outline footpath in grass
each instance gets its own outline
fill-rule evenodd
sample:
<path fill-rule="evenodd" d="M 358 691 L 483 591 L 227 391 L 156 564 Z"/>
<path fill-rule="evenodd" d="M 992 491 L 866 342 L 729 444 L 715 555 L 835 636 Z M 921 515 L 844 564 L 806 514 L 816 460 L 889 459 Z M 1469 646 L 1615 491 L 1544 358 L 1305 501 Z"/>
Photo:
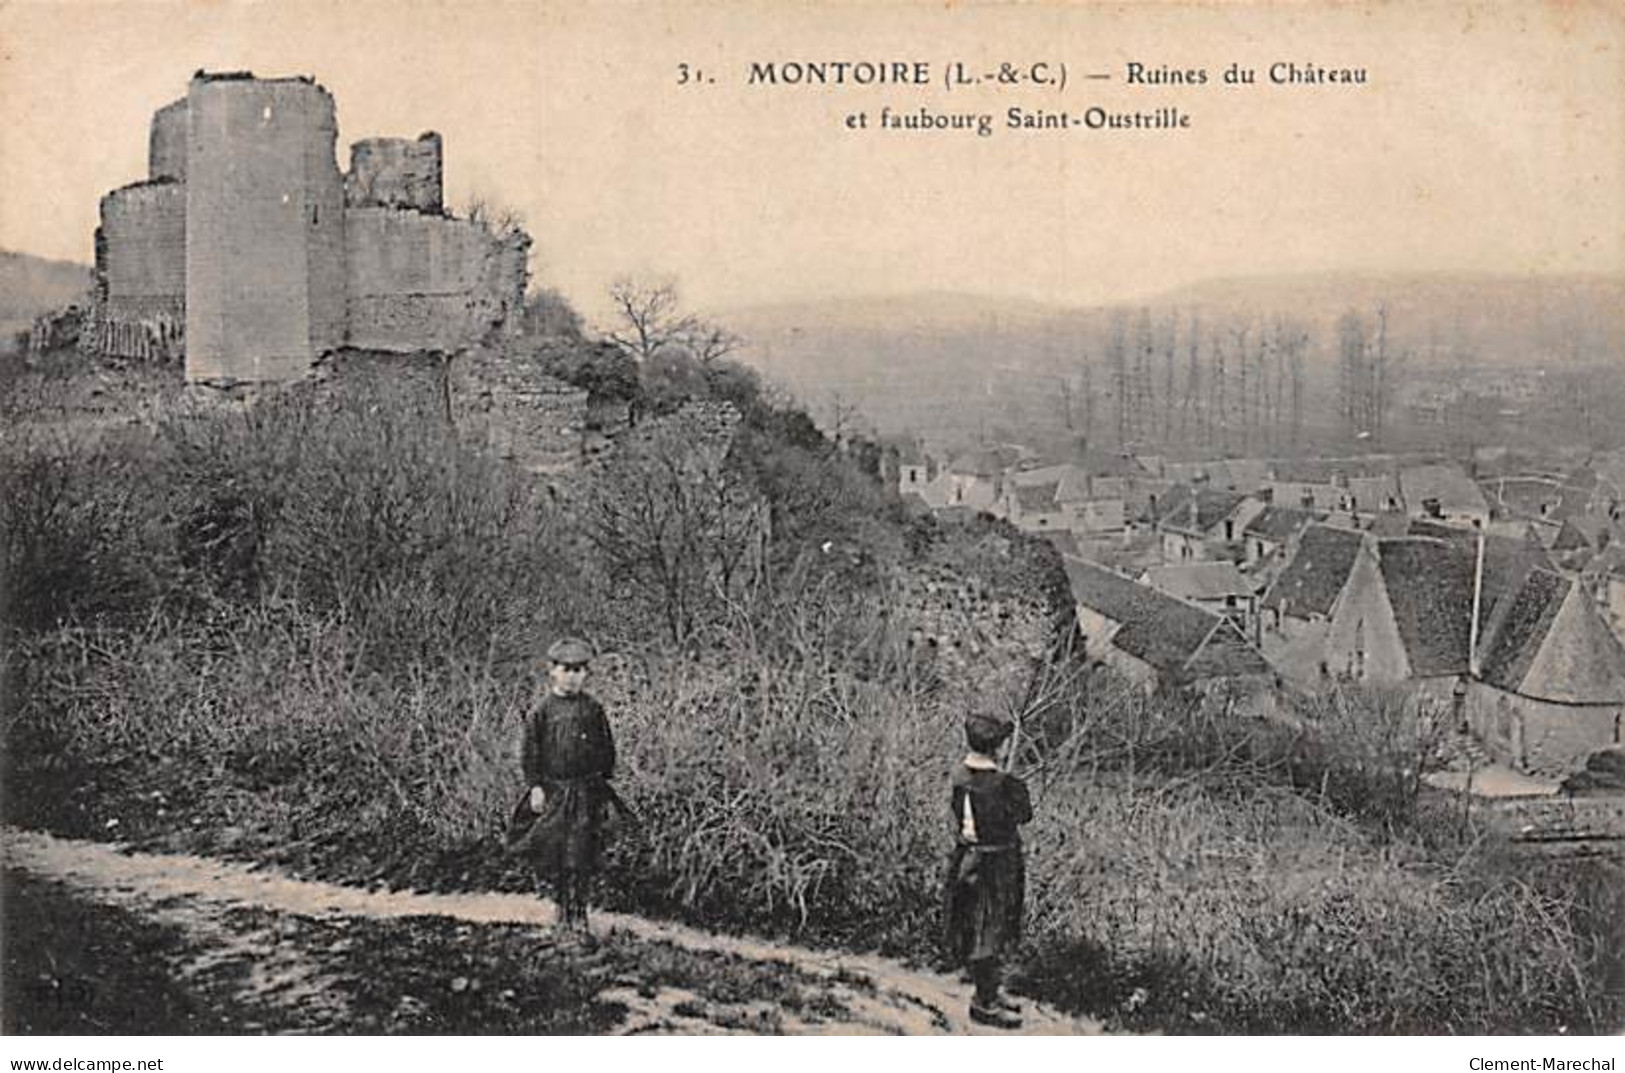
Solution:
<path fill-rule="evenodd" d="M 916 1034 L 978 1031 L 965 1018 L 968 985 L 881 959 L 815 952 L 764 941 L 739 939 L 619 914 L 598 914 L 600 941 L 591 947 L 555 941 L 552 905 L 534 897 L 501 893 L 437 894 L 363 890 L 297 879 L 269 870 L 189 856 L 144 854 L 8 828 L 4 832 L 6 879 L 6 993 L 23 999 L 6 1005 L 6 1031 L 20 1033 L 208 1033 L 305 1032 L 461 1034 L 586 1033 Z M 1089 1033 L 1097 1027 L 1038 1006 L 1028 1011 L 1027 1032 Z"/>

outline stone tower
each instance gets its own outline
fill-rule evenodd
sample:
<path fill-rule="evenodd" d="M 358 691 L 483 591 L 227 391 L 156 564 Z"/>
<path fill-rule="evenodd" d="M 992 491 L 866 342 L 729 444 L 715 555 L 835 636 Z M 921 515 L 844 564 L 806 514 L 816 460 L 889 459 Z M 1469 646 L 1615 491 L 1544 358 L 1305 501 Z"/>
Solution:
<path fill-rule="evenodd" d="M 273 381 L 299 378 L 324 351 L 342 345 L 346 328 L 346 293 L 344 184 L 335 160 L 336 120 L 332 95 L 307 78 L 256 79 L 246 74 L 200 74 L 190 82 L 186 102 L 187 134 L 184 167 L 186 198 L 186 376 L 189 381 Z"/>

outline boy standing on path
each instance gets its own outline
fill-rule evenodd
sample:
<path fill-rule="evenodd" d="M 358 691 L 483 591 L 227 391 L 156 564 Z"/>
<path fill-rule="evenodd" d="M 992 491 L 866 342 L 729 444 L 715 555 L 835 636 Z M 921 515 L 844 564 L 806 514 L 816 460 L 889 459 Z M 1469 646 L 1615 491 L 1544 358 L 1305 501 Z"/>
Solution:
<path fill-rule="evenodd" d="M 950 961 L 967 963 L 975 989 L 969 1013 L 974 1022 L 1000 1028 L 1020 1028 L 1019 1006 L 1001 993 L 1003 961 L 1021 938 L 1025 877 L 1019 826 L 1032 820 L 1030 797 L 1023 780 L 1000 769 L 995 755 L 1014 729 L 1009 722 L 973 714 L 964 725 L 969 753 L 954 770 L 951 785 L 951 810 L 957 838 L 949 860 L 946 899 L 946 932 Z"/>
<path fill-rule="evenodd" d="M 584 688 L 593 651 L 587 642 L 573 637 L 557 641 L 547 650 L 549 688 L 525 719 L 521 753 L 523 772 L 530 788 L 528 806 L 536 817 L 529 843 L 537 876 L 551 881 L 564 930 L 588 939 L 587 902 L 600 851 L 602 823 L 615 795 L 607 782 L 614 770 L 616 755 L 613 737 L 602 706 Z"/>

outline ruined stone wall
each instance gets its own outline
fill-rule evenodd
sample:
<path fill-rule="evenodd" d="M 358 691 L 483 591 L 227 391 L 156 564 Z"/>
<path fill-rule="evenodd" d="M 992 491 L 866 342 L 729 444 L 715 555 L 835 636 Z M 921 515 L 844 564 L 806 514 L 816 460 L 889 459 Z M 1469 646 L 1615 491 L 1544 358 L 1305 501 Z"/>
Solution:
<path fill-rule="evenodd" d="M 527 240 L 523 234 L 499 240 L 479 224 L 404 210 L 364 208 L 348 210 L 346 222 L 346 261 L 348 269 L 349 337 L 352 346 L 375 349 L 436 349 L 454 351 L 476 343 L 521 306 L 525 283 Z"/>
<path fill-rule="evenodd" d="M 191 380 L 279 381 L 300 378 L 320 351 L 342 343 L 344 323 L 342 182 L 332 153 L 337 129 L 332 97 L 322 88 L 303 79 L 261 80 L 230 76 L 195 77 L 188 93 L 187 194 L 187 377 Z"/>
<path fill-rule="evenodd" d="M 149 153 L 148 180 L 170 179 L 179 182 L 186 180 L 186 160 L 189 125 L 187 99 L 183 97 L 154 113 L 149 132 Z"/>
<path fill-rule="evenodd" d="M 102 257 L 98 267 L 105 284 L 105 296 L 115 311 L 129 311 L 136 314 L 163 309 L 173 311 L 183 308 L 186 289 L 186 188 L 181 184 L 166 181 L 138 184 L 108 193 L 101 202 Z"/>
<path fill-rule="evenodd" d="M 539 371 L 521 355 L 482 348 L 458 358 L 451 365 L 449 386 L 453 419 L 461 435 L 534 472 L 559 472 L 579 465 L 583 456 L 588 392 Z"/>
<path fill-rule="evenodd" d="M 439 355 L 421 352 L 403 353 L 367 351 L 345 348 L 325 354 L 316 364 L 310 383 L 318 394 L 331 400 L 366 406 L 382 404 L 414 410 L 428 420 L 450 421 L 448 362 Z"/>
<path fill-rule="evenodd" d="M 442 144 L 439 134 L 427 131 L 414 140 L 402 138 L 370 138 L 352 144 L 350 169 L 345 178 L 346 203 L 351 207 L 407 208 L 438 215 L 443 211 Z"/>
<path fill-rule="evenodd" d="M 102 198 L 97 261 L 97 299 L 79 339 L 83 348 L 99 355 L 142 361 L 168 361 L 180 357 L 184 341 L 186 264 L 186 187 L 169 180 L 131 185 Z"/>

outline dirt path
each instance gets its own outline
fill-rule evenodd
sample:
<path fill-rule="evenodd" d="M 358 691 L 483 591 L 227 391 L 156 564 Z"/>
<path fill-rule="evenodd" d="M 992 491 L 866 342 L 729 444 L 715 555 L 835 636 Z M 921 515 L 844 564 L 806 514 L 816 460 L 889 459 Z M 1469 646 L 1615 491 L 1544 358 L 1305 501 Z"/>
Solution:
<path fill-rule="evenodd" d="M 338 990 L 321 963 L 275 928 L 274 921 L 384 921 L 437 916 L 471 926 L 518 926 L 535 930 L 538 949 L 552 944 L 544 930 L 554 922 L 553 905 L 532 896 L 497 893 L 438 894 L 365 890 L 293 878 L 268 869 L 190 856 L 135 853 L 111 846 L 2 827 L 4 867 L 35 878 L 60 884 L 89 901 L 113 906 L 187 933 L 199 950 L 177 973 L 202 977 L 227 962 L 240 966 L 235 987 L 243 999 L 308 1011 L 329 1027 L 342 1026 L 343 1011 L 331 1008 Z M 628 1011 L 612 1031 L 627 1033 L 809 1032 L 932 1034 L 988 1032 L 967 1020 L 967 984 L 877 957 L 824 953 L 772 942 L 717 935 L 676 924 L 605 912 L 595 915 L 595 930 L 615 940 L 657 944 L 794 972 L 798 979 L 817 981 L 816 1009 L 839 1011 L 834 1017 L 808 1017 L 799 1001 L 795 1009 L 765 1009 L 762 1002 L 735 1001 L 722 1017 L 715 1006 L 683 987 L 655 986 L 623 974 L 594 996 Z M 1033 1034 L 1095 1034 L 1099 1026 L 1028 1003 L 1024 1032 Z M 268 915 L 273 922 L 247 931 L 227 923 L 245 911 Z"/>

